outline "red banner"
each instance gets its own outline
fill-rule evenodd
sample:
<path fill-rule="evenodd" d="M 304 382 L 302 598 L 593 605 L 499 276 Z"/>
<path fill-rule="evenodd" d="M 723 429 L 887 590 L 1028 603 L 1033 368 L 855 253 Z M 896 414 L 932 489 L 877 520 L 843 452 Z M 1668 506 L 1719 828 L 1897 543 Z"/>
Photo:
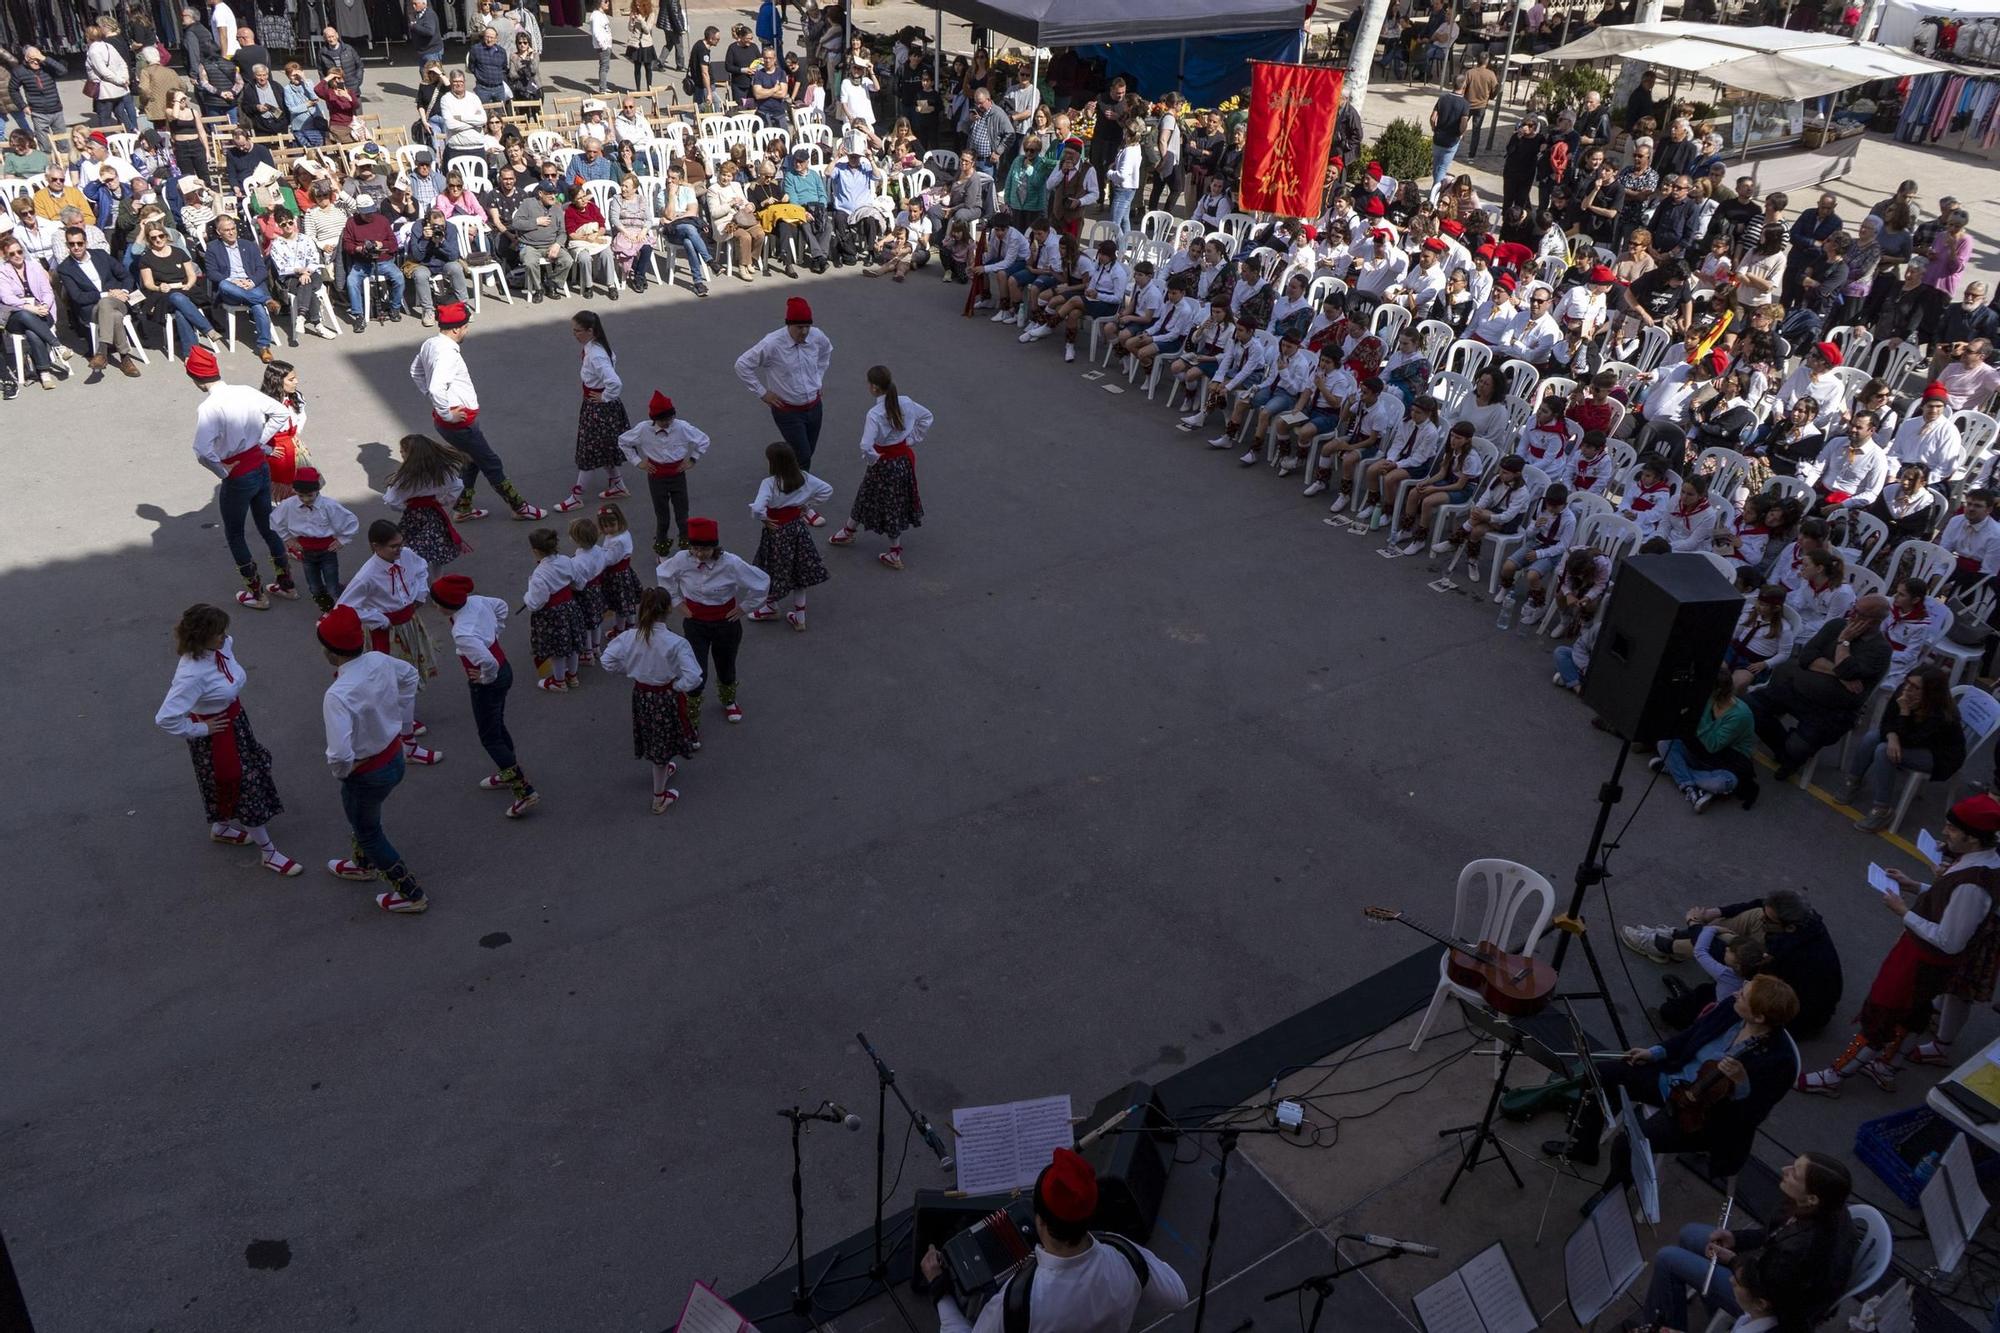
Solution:
<path fill-rule="evenodd" d="M 1315 218 L 1321 211 L 1326 172 L 1342 90 L 1343 72 L 1337 68 L 1252 61 L 1252 90 L 1238 206 L 1244 212 L 1262 211 L 1286 217 Z"/>

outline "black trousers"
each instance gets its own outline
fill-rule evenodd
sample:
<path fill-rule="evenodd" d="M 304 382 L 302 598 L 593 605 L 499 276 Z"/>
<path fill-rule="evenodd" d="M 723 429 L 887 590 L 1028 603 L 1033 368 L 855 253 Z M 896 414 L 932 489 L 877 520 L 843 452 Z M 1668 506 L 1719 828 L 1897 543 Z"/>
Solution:
<path fill-rule="evenodd" d="M 702 682 L 692 693 L 697 697 L 704 694 L 709 680 L 711 654 L 714 662 L 714 675 L 725 691 L 725 703 L 732 696 L 737 680 L 736 662 L 743 636 L 742 620 L 704 621 L 688 617 L 683 621 L 683 636 L 688 640 L 703 674 Z"/>
<path fill-rule="evenodd" d="M 510 663 L 502 662 L 495 680 L 491 684 L 470 683 L 469 688 L 473 715 L 480 744 L 500 772 L 504 773 L 517 767 L 517 755 L 504 717 L 507 695 L 514 679 Z"/>
<path fill-rule="evenodd" d="M 685 472 L 668 475 L 648 473 L 648 488 L 656 519 L 655 549 L 664 551 L 675 532 L 684 542 L 688 531 L 689 501 Z"/>
<path fill-rule="evenodd" d="M 774 407 L 770 409 L 774 424 L 782 439 L 791 446 L 801 468 L 808 468 L 814 456 L 823 418 L 823 403 L 817 401 L 801 409 Z"/>

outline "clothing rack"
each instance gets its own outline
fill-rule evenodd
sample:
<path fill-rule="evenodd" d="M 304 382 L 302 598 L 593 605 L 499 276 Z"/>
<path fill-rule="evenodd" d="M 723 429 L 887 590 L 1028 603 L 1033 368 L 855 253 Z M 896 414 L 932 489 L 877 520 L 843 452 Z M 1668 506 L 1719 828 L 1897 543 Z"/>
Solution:
<path fill-rule="evenodd" d="M 1902 82 L 1903 104 L 1894 135 L 1899 141 L 1931 145 L 1974 154 L 1991 155 L 2000 143 L 2000 69 L 1988 74 L 1940 73 L 1913 77 Z"/>

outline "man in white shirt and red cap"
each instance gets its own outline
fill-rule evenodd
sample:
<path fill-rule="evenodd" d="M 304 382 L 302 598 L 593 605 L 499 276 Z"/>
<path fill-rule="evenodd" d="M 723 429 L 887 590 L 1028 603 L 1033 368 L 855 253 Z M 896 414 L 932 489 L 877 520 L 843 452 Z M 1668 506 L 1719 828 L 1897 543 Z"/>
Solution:
<path fill-rule="evenodd" d="M 360 617 L 350 606 L 338 605 L 319 620 L 316 632 L 327 662 L 335 668 L 335 678 L 322 700 L 328 765 L 341 784 L 341 803 L 353 836 L 352 856 L 327 862 L 329 872 L 340 878 L 361 881 L 384 880 L 390 888 L 375 895 L 376 904 L 386 912 L 414 915 L 428 910 L 429 901 L 383 830 L 379 813 L 404 774 L 404 736 L 414 721 L 417 673 L 408 663 L 368 649 Z"/>
<path fill-rule="evenodd" d="M 923 1257 L 920 1267 L 934 1294 L 941 1333 L 1123 1333 L 1184 1306 L 1188 1298 L 1184 1282 L 1172 1268 L 1146 1248 L 1112 1232 L 1092 1233 L 1088 1225 L 1097 1209 L 1099 1193 L 1095 1171 L 1081 1155 L 1068 1148 L 1057 1148 L 1035 1183 L 1033 1201 L 1037 1248 L 980 1312 L 976 1322 L 968 1321 L 943 1279 L 943 1258 L 934 1246 Z"/>
<path fill-rule="evenodd" d="M 765 336 L 736 359 L 735 370 L 740 381 L 770 407 L 773 421 L 782 439 L 791 446 L 801 469 L 810 469 L 822 422 L 821 390 L 832 355 L 832 341 L 814 325 L 812 309 L 805 299 L 793 296 L 786 302 L 784 327 Z M 824 518 L 809 509 L 806 518 L 813 527 L 823 526 Z"/>
<path fill-rule="evenodd" d="M 471 315 L 461 302 L 448 302 L 436 308 L 438 332 L 425 340 L 410 367 L 411 379 L 430 404 L 433 422 L 445 441 L 468 454 L 471 460 L 462 474 L 465 486 L 456 504 L 454 519 L 460 523 L 484 517 L 488 511 L 473 506 L 474 488 L 481 472 L 509 506 L 517 520 L 531 521 L 545 518 L 547 510 L 527 502 L 506 476 L 504 464 L 478 427 L 479 401 L 460 347 Z"/>
<path fill-rule="evenodd" d="M 292 422 L 287 406 L 251 387 L 223 383 L 216 358 L 206 346 L 194 346 L 187 357 L 185 371 L 204 397 L 197 409 L 193 448 L 197 461 L 221 480 L 219 491 L 222 522 L 229 549 L 246 586 L 236 594 L 236 604 L 253 609 L 269 609 L 268 592 L 290 600 L 297 600 L 284 541 L 271 526 L 272 486 L 268 465 L 269 441 Z M 253 522 L 269 553 L 274 572 L 274 583 L 263 585 L 244 533 L 246 517 Z"/>

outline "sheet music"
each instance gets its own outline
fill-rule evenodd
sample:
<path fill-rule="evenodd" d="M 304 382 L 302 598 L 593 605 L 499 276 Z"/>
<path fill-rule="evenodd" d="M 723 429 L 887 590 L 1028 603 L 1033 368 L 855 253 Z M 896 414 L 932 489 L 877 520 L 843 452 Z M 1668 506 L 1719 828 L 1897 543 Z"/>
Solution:
<path fill-rule="evenodd" d="M 1920 1203 L 1926 1232 L 1932 1244 L 1938 1269 L 1947 1273 L 1954 1270 L 1963 1257 L 1967 1239 L 1953 1197 L 1952 1182 L 1942 1165 L 1925 1183 L 1920 1194 Z"/>
<path fill-rule="evenodd" d="M 1659 1186 L 1656 1162 L 1649 1142 L 1642 1132 L 1637 1107 L 1621 1092 L 1623 1103 L 1620 1119 L 1626 1133 L 1633 1181 L 1643 1214 L 1649 1223 L 1656 1225 L 1660 1222 Z"/>
<path fill-rule="evenodd" d="M 1895 895 L 1900 893 L 1900 888 L 1879 864 L 1871 863 L 1867 869 L 1867 882 L 1870 887 L 1885 895 Z"/>
<path fill-rule="evenodd" d="M 705 1282 L 696 1281 L 690 1292 L 676 1327 L 676 1333 L 755 1333 L 755 1328 Z"/>
<path fill-rule="evenodd" d="M 958 1189 L 969 1194 L 1031 1187 L 1042 1168 L 1048 1164 L 1055 1148 L 1075 1145 L 1070 1098 L 1064 1095 L 986 1106 L 954 1109 L 952 1121 L 956 1138 L 955 1151 Z"/>
<path fill-rule="evenodd" d="M 1445 1278 L 1416 1294 L 1412 1302 L 1427 1333 L 1531 1333 L 1538 1324 L 1502 1243 L 1496 1242 Z"/>
<path fill-rule="evenodd" d="M 1614 1303 L 1646 1267 L 1630 1214 L 1630 1200 L 1623 1189 L 1607 1195 L 1565 1243 L 1564 1257 L 1566 1289 L 1572 1312 L 1579 1324 L 1589 1325 Z"/>
<path fill-rule="evenodd" d="M 1989 1210 L 1990 1205 L 1978 1180 L 1967 1137 L 1962 1132 L 1957 1135 L 1943 1156 L 1939 1173 L 1949 1178 L 1961 1228 L 1968 1237 L 1976 1233 Z"/>
<path fill-rule="evenodd" d="M 1608 1210 L 1600 1205 L 1593 1218 L 1602 1250 L 1605 1268 L 1614 1291 L 1621 1291 L 1644 1270 L 1646 1260 L 1640 1248 L 1635 1226 L 1628 1208 L 1620 1207 Z"/>
<path fill-rule="evenodd" d="M 1938 864 L 1941 858 L 1942 850 L 1940 845 L 1929 829 L 1920 830 L 1916 843 L 1919 853 L 1934 866 Z"/>
<path fill-rule="evenodd" d="M 1489 1333 L 1461 1275 L 1455 1272 L 1413 1296 L 1413 1305 L 1426 1333 Z"/>

